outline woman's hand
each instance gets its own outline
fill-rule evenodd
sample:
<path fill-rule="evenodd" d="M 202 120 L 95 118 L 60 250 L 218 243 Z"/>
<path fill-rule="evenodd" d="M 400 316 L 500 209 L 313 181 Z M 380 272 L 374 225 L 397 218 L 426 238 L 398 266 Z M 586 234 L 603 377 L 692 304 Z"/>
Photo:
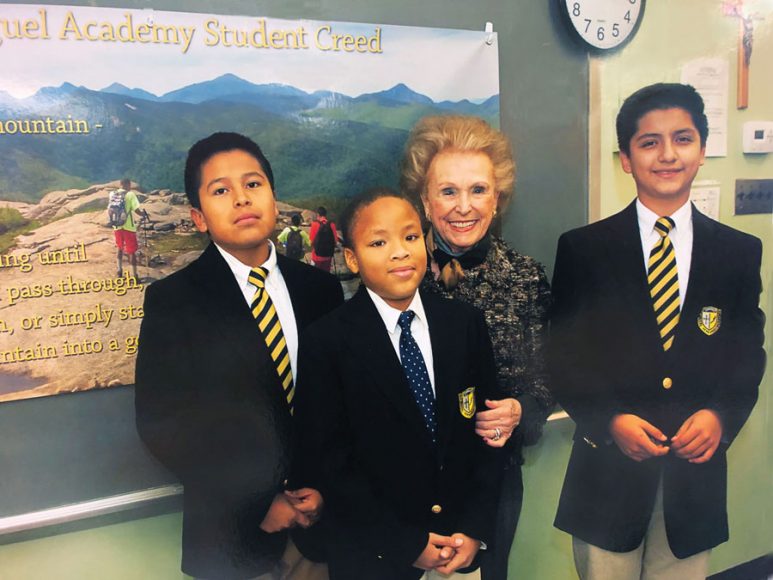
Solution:
<path fill-rule="evenodd" d="M 308 520 L 308 525 L 313 525 L 320 517 L 324 503 L 323 498 L 318 490 L 310 488 L 302 488 L 297 490 L 287 490 L 283 493 L 287 498 L 292 506 L 300 513 L 305 515 Z M 297 523 L 303 527 L 309 527 L 302 521 Z"/>
<path fill-rule="evenodd" d="M 259 527 L 265 532 L 274 533 L 299 525 L 303 527 L 307 527 L 311 524 L 305 515 L 294 508 L 287 497 L 284 494 L 280 493 L 275 496 L 269 509 Z"/>
<path fill-rule="evenodd" d="M 488 410 L 477 412 L 476 417 L 476 433 L 481 436 L 486 444 L 493 447 L 503 447 L 521 421 L 522 409 L 520 403 L 513 397 L 496 401 L 486 400 L 485 404 Z"/>

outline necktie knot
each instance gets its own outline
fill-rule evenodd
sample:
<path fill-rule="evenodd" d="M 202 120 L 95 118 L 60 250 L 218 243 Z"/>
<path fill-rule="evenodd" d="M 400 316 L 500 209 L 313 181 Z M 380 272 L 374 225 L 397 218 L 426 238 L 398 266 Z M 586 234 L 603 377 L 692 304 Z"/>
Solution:
<path fill-rule="evenodd" d="M 413 320 L 415 316 L 415 312 L 411 310 L 406 310 L 400 314 L 398 321 L 398 325 L 401 327 L 402 331 L 410 332 L 410 327 Z"/>
<path fill-rule="evenodd" d="M 251 270 L 248 276 L 248 280 L 259 289 L 263 289 L 265 287 L 265 283 L 268 273 L 268 269 L 261 267 L 256 267 Z"/>
<path fill-rule="evenodd" d="M 673 219 L 667 216 L 658 218 L 655 224 L 655 229 L 661 237 L 666 237 L 674 227 L 675 223 Z"/>

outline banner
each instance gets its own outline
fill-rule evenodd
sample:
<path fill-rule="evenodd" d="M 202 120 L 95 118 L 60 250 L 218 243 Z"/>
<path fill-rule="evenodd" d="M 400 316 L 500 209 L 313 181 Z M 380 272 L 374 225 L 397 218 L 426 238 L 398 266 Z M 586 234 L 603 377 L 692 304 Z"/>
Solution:
<path fill-rule="evenodd" d="M 273 167 L 281 215 L 276 227 L 283 229 L 292 213 L 301 213 L 306 227 L 316 207 L 340 208 L 347 197 L 372 186 L 397 186 L 399 161 L 409 128 L 423 115 L 452 113 L 475 114 L 498 126 L 499 115 L 497 39 L 494 33 L 350 23 L 137 10 L 4 4 L 0 13 L 0 208 L 0 402 L 132 383 L 145 286 L 191 262 L 208 242 L 193 228 L 183 187 L 183 167 L 187 150 L 195 141 L 217 131 L 239 131 L 259 143 Z M 137 276 L 127 255 L 119 257 L 107 203 L 127 179 L 143 210 L 136 218 Z"/>

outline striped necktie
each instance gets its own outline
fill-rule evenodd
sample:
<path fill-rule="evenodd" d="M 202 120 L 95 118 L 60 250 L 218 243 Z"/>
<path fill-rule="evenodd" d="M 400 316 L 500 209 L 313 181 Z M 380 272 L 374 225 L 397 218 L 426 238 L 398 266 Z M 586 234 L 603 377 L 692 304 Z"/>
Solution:
<path fill-rule="evenodd" d="M 265 341 L 281 382 L 291 414 L 293 413 L 293 406 L 294 388 L 289 353 L 278 315 L 267 290 L 265 288 L 265 281 L 269 271 L 262 267 L 252 269 L 248 277 L 249 282 L 255 285 L 257 289 L 251 303 L 252 313 L 256 320 L 260 331 Z"/>
<path fill-rule="evenodd" d="M 676 223 L 669 217 L 660 217 L 655 224 L 655 229 L 660 236 L 660 240 L 656 243 L 651 252 L 648 263 L 648 283 L 664 352 L 672 347 L 676 327 L 679 321 L 680 309 L 679 288 L 676 259 L 673 245 L 669 237 L 669 233 Z"/>

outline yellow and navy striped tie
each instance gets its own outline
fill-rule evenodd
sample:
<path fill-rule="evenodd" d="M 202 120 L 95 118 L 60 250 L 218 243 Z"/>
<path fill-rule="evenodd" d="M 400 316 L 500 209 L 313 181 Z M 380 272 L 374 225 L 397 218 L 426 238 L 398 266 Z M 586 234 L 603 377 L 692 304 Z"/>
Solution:
<path fill-rule="evenodd" d="M 669 217 L 660 217 L 655 224 L 655 229 L 661 237 L 651 251 L 648 263 L 648 283 L 664 352 L 672 347 L 676 327 L 679 321 L 680 309 L 679 288 L 676 259 L 673 245 L 669 237 L 669 233 L 676 223 Z"/>
<path fill-rule="evenodd" d="M 282 384 L 291 415 L 293 411 L 294 386 L 289 354 L 285 339 L 277 313 L 268 292 L 265 288 L 265 281 L 269 271 L 261 267 L 251 269 L 248 279 L 257 289 L 251 304 L 251 309 L 272 358 L 276 366 L 277 373 Z"/>

